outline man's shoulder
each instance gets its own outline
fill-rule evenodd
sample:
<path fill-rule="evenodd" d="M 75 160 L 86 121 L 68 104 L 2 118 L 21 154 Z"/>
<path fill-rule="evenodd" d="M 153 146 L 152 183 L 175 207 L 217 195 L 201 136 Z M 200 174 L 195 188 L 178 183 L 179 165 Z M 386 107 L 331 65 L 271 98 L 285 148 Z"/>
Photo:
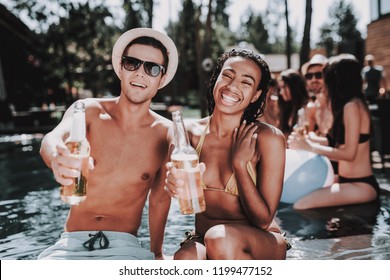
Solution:
<path fill-rule="evenodd" d="M 375 65 L 374 68 L 379 71 L 383 71 L 384 69 L 384 67 L 380 65 Z"/>
<path fill-rule="evenodd" d="M 117 103 L 117 99 L 119 98 L 115 97 L 117 98 L 86 98 L 81 100 L 85 103 L 87 109 L 90 108 L 98 108 L 100 109 L 104 107 L 110 105 L 108 104 L 113 104 Z"/>
<path fill-rule="evenodd" d="M 154 124 L 157 125 L 168 128 L 172 125 L 172 121 L 166 117 L 163 116 L 150 109 L 149 111 L 154 120 Z"/>
<path fill-rule="evenodd" d="M 384 70 L 383 66 L 377 65 L 376 65 L 372 67 L 367 66 L 363 68 L 363 71 L 366 73 L 372 73 L 383 72 Z"/>
<path fill-rule="evenodd" d="M 364 73 L 368 72 L 371 68 L 370 66 L 365 66 L 362 68 L 362 72 Z"/>

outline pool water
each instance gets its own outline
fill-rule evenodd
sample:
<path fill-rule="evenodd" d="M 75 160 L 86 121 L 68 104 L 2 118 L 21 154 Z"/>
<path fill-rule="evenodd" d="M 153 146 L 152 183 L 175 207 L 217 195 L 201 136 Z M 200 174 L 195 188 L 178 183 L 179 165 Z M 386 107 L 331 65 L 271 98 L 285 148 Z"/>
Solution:
<path fill-rule="evenodd" d="M 0 259 L 35 259 L 42 250 L 56 242 L 62 232 L 67 213 L 68 207 L 60 201 L 58 184 L 54 181 L 51 171 L 45 166 L 39 155 L 39 146 L 42 135 L 25 135 L 10 137 L 0 136 Z M 293 245 L 292 249 L 288 251 L 287 259 L 390 259 L 390 192 L 384 190 L 379 202 L 353 206 L 301 211 L 294 211 L 289 204 L 281 204 L 278 210 L 277 219 Z M 176 200 L 173 200 L 167 224 L 163 250 L 166 255 L 171 255 L 178 249 L 178 245 L 183 239 L 185 230 L 191 230 L 194 222 L 194 217 L 180 215 Z M 143 222 L 139 232 L 139 238 L 143 247 L 149 248 L 149 236 L 147 224 L 147 204 L 143 213 Z M 390 189 L 388 175 L 379 171 L 376 175 L 383 189 Z"/>

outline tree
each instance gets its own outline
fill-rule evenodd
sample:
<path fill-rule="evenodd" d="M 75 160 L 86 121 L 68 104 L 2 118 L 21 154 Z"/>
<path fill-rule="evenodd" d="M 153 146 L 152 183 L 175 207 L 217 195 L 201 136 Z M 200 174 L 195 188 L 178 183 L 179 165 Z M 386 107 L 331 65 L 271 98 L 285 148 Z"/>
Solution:
<path fill-rule="evenodd" d="M 272 1 L 268 1 L 266 10 L 265 15 L 266 22 L 265 23 L 267 31 L 268 29 L 269 37 L 269 42 L 272 44 L 280 40 L 279 31 L 279 27 L 284 17 L 284 4 L 283 0 L 274 0 Z"/>
<path fill-rule="evenodd" d="M 202 116 L 207 116 L 207 111 L 206 84 L 208 80 L 209 69 L 203 64 L 211 59 L 213 63 L 222 51 L 234 43 L 234 37 L 228 26 L 228 18 L 225 10 L 229 2 L 228 0 L 209 0 L 205 8 L 201 3 L 197 5 L 191 0 L 183 0 L 183 9 L 179 13 L 178 22 L 172 22 L 168 28 L 168 33 L 175 42 L 179 52 L 179 57 L 180 61 L 178 70 L 173 80 L 173 84 L 176 89 L 172 97 L 174 102 L 187 103 L 197 100 L 190 105 L 195 105 L 200 107 Z M 202 14 L 206 12 L 206 15 Z"/>
<path fill-rule="evenodd" d="M 312 0 L 306 0 L 305 17 L 304 33 L 303 35 L 300 53 L 300 66 L 301 66 L 306 62 L 309 60 L 310 48 L 310 32 L 311 28 L 312 8 Z"/>
<path fill-rule="evenodd" d="M 269 41 L 271 48 L 271 53 L 284 53 L 288 56 L 293 52 L 297 51 L 299 48 L 294 40 L 296 33 L 290 26 L 288 22 L 288 8 L 286 4 L 286 0 L 271 0 L 273 1 L 268 1 L 264 21 L 265 25 L 269 35 Z M 285 34 L 281 34 L 280 25 L 285 24 L 286 28 L 284 28 Z"/>
<path fill-rule="evenodd" d="M 215 19 L 216 24 L 218 24 L 226 28 L 229 28 L 229 16 L 230 15 L 226 14 L 225 9 L 229 6 L 230 2 L 229 0 L 216 0 Z"/>
<path fill-rule="evenodd" d="M 171 22 L 168 28 L 168 33 L 175 43 L 178 50 L 180 62 L 178 66 L 178 69 L 172 82 L 175 90 L 169 94 L 171 94 L 172 102 L 178 103 L 179 102 L 185 102 L 186 95 L 185 95 L 188 88 L 196 88 L 198 78 L 197 77 L 194 42 L 196 42 L 196 28 L 195 30 L 197 9 L 192 0 L 184 0 L 182 9 L 179 13 L 178 20 L 177 22 Z"/>
<path fill-rule="evenodd" d="M 256 49 L 261 53 L 271 53 L 271 47 L 269 43 L 269 35 L 263 20 L 264 15 L 260 14 L 255 14 L 252 9 L 249 8 L 244 15 L 243 19 L 241 23 L 241 28 L 238 37 L 239 41 L 245 41 L 253 44 Z"/>
<path fill-rule="evenodd" d="M 113 88 L 116 81 L 112 73 L 110 56 L 115 37 L 118 32 L 118 28 L 107 23 L 112 21 L 112 16 L 107 7 L 102 5 L 103 1 L 95 0 L 93 5 L 87 1 L 83 4 L 68 0 L 15 0 L 13 10 L 18 13 L 25 11 L 37 23 L 35 31 L 41 33 L 39 37 L 40 43 L 40 56 L 42 60 L 41 67 L 44 74 L 46 87 L 58 92 L 62 88 L 68 89 L 74 86 L 92 90 L 94 95 L 99 95 L 108 89 Z"/>
<path fill-rule="evenodd" d="M 285 0 L 285 10 L 286 28 L 286 50 L 287 64 L 287 68 L 291 68 L 291 52 L 292 54 L 291 47 L 291 29 L 289 23 L 288 6 L 288 2 L 289 1 Z"/>
<path fill-rule="evenodd" d="M 328 56 L 330 56 L 345 52 L 353 54 L 358 58 L 361 59 L 363 55 L 363 45 L 364 43 L 360 31 L 356 29 L 357 20 L 355 16 L 352 3 L 345 3 L 344 0 L 340 0 L 339 2 L 335 2 L 329 9 L 329 22 L 325 23 L 321 28 L 321 35 L 319 45 L 325 48 Z"/>
<path fill-rule="evenodd" d="M 201 35 L 201 31 L 202 25 L 200 18 L 201 12 L 201 6 L 199 6 L 198 13 L 197 22 L 196 27 L 197 25 L 196 48 L 196 67 L 199 79 L 198 83 L 198 91 L 199 89 L 201 116 L 203 117 L 207 115 L 207 106 L 206 77 L 205 72 L 202 66 L 203 60 L 210 57 L 205 51 L 210 48 L 211 44 L 212 28 L 211 23 L 212 25 L 212 14 L 213 16 L 212 4 L 213 0 L 209 0 L 208 7 L 208 11 L 206 19 L 206 22 L 204 26 L 204 35 L 202 39 Z"/>
<path fill-rule="evenodd" d="M 153 14 L 153 0 L 123 0 L 123 10 L 125 11 L 126 15 L 124 23 L 124 30 L 128 30 L 134 28 L 141 27 L 145 26 L 150 27 L 152 26 Z"/>
<path fill-rule="evenodd" d="M 94 95 L 102 94 L 107 88 L 110 81 L 113 82 L 112 73 L 110 69 L 110 54 L 114 40 L 114 36 L 117 32 L 117 27 L 106 25 L 105 18 L 112 16 L 106 7 L 102 6 L 91 7 L 87 1 L 85 4 L 74 5 L 70 3 L 69 16 L 60 18 L 59 23 L 50 25 L 49 29 L 43 36 L 46 48 L 44 56 L 45 60 L 43 64 L 46 73 L 46 79 L 50 84 L 54 81 L 60 81 L 61 84 L 70 87 L 75 86 L 92 90 Z"/>
<path fill-rule="evenodd" d="M 152 0 L 142 0 L 141 3 L 147 15 L 147 27 L 152 27 L 153 19 L 153 13 L 154 1 Z"/>

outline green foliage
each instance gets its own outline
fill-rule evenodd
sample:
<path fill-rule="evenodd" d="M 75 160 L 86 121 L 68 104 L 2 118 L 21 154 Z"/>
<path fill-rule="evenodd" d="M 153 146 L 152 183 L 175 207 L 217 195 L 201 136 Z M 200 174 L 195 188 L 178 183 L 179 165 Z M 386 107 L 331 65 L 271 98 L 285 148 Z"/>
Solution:
<path fill-rule="evenodd" d="M 286 49 L 286 39 L 284 34 L 280 34 L 280 25 L 285 23 L 284 10 L 284 2 L 281 0 L 276 1 L 269 1 L 265 13 L 256 13 L 250 8 L 247 9 L 241 19 L 240 27 L 237 38 L 236 38 L 238 42 L 243 41 L 253 44 L 256 49 L 261 53 L 265 54 L 280 53 L 285 53 Z M 296 40 L 292 39 L 291 46 L 292 52 L 297 52 L 300 46 Z M 292 38 L 296 38 L 296 32 L 292 28 L 291 30 Z"/>
<path fill-rule="evenodd" d="M 271 53 L 271 46 L 269 43 L 269 35 L 265 25 L 263 21 L 264 16 L 260 13 L 261 14 L 255 14 L 252 9 L 247 9 L 242 19 L 241 24 L 241 28 L 237 39 L 240 41 L 244 41 L 253 44 L 256 49 L 261 53 Z"/>
<path fill-rule="evenodd" d="M 193 71 L 194 67 L 195 59 L 195 51 L 194 44 L 197 36 L 195 27 L 197 23 L 196 22 L 196 18 L 197 10 L 195 4 L 190 0 L 185 0 L 183 3 L 183 8 L 181 12 L 179 12 L 179 21 L 171 26 L 173 34 L 171 35 L 175 42 L 177 46 L 179 53 L 181 63 L 178 65 L 185 71 Z"/>
<path fill-rule="evenodd" d="M 123 0 L 123 10 L 125 11 L 124 30 L 128 30 L 133 28 L 142 27 L 151 27 L 153 18 L 153 0 Z"/>
<path fill-rule="evenodd" d="M 186 103 L 189 101 L 188 97 L 189 93 L 194 94 L 194 90 L 198 90 L 198 94 L 199 100 L 203 98 L 203 89 L 208 77 L 201 63 L 208 57 L 214 62 L 225 49 L 234 44 L 235 40 L 234 34 L 230 31 L 229 27 L 228 16 L 225 11 L 229 4 L 229 0 L 222 0 L 212 1 L 212 5 L 204 6 L 196 4 L 193 0 L 183 0 L 183 6 L 181 11 L 179 12 L 178 21 L 171 23 L 168 29 L 168 33 L 175 42 L 179 52 L 179 67 L 173 82 L 175 83 L 178 90 L 171 94 L 174 102 Z M 207 8 L 212 7 L 211 11 Z"/>
<path fill-rule="evenodd" d="M 318 45 L 325 48 L 328 56 L 336 55 L 342 52 L 346 52 L 351 53 L 359 57 L 361 56 L 361 45 L 363 41 L 360 31 L 356 29 L 357 20 L 354 14 L 353 3 L 347 3 L 343 0 L 341 0 L 332 4 L 329 10 L 329 20 L 321 27 L 320 31 L 321 33 Z"/>
<path fill-rule="evenodd" d="M 35 31 L 39 33 L 41 57 L 42 61 L 41 65 L 47 87 L 56 89 L 62 87 L 70 87 L 74 86 L 91 90 L 96 97 L 108 91 L 114 94 L 119 94 L 119 82 L 111 68 L 111 51 L 116 38 L 124 31 L 135 27 L 152 26 L 154 5 L 158 2 L 151 0 L 123 0 L 122 5 L 116 8 L 125 13 L 123 20 L 118 22 L 117 14 L 113 17 L 104 0 L 85 1 L 77 0 L 14 0 L 13 9 L 17 15 L 22 11 L 26 12 L 32 20 L 38 23 Z M 243 17 L 241 28 L 235 35 L 229 25 L 229 16 L 226 12 L 232 0 L 212 0 L 206 1 L 182 0 L 182 9 L 179 13 L 177 22 L 170 22 L 167 31 L 178 47 L 180 63 L 176 76 L 170 85 L 168 95 L 186 101 L 188 92 L 199 92 L 200 96 L 209 74 L 201 64 L 208 57 L 214 62 L 222 52 L 241 41 L 246 41 L 254 45 L 257 50 L 263 53 L 284 53 L 286 46 L 285 36 L 280 34 L 280 26 L 284 20 L 284 0 L 268 1 L 268 8 L 265 14 L 257 14 L 248 9 Z M 292 48 L 298 49 L 296 42 Z"/>
<path fill-rule="evenodd" d="M 113 17 L 106 7 L 98 6 L 91 8 L 88 3 L 78 5 L 78 7 L 71 5 L 67 17 L 60 18 L 59 23 L 51 25 L 44 37 L 46 49 L 45 61 L 43 64 L 46 73 L 46 79 L 48 84 L 52 84 L 56 81 L 62 81 L 57 87 L 68 85 L 69 87 L 76 86 L 92 90 L 94 95 L 99 95 L 106 91 L 110 81 L 113 82 L 112 71 L 109 67 L 110 63 L 110 55 L 114 41 L 113 38 L 117 31 L 117 27 L 107 25 L 104 19 Z"/>
<path fill-rule="evenodd" d="M 230 15 L 226 14 L 225 9 L 230 5 L 230 1 L 228 0 L 216 0 L 215 17 L 215 21 L 217 25 L 220 25 L 226 28 L 227 29 L 229 29 L 229 16 Z"/>

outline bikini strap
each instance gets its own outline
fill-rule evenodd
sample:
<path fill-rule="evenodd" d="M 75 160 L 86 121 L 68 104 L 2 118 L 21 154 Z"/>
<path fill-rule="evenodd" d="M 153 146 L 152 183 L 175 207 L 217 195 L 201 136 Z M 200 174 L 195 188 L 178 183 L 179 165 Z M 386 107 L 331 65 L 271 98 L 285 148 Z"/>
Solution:
<path fill-rule="evenodd" d="M 204 129 L 200 138 L 196 147 L 196 151 L 198 155 L 199 158 L 200 156 L 204 141 L 206 135 L 209 131 L 209 126 L 211 118 L 212 117 L 210 117 Z"/>

